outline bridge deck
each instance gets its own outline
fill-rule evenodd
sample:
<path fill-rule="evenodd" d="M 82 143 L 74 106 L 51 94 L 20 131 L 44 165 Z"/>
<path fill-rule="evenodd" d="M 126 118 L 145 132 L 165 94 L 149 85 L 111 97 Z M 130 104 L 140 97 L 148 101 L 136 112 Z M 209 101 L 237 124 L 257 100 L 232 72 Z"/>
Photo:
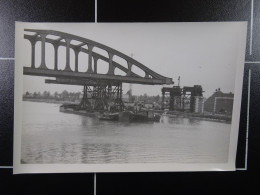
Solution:
<path fill-rule="evenodd" d="M 100 74 L 76 72 L 65 71 L 57 70 L 43 69 L 37 68 L 23 67 L 23 74 L 26 75 L 37 76 L 50 77 L 63 78 L 72 79 L 76 81 L 77 80 L 79 81 L 78 85 L 82 85 L 82 81 L 81 83 L 80 80 L 88 79 L 99 80 L 109 80 L 120 81 L 124 83 L 132 83 L 139 84 L 154 85 L 171 84 L 173 83 L 171 79 L 169 78 L 164 79 L 166 80 L 150 78 L 145 78 L 129 76 L 112 75 L 106 74 Z"/>

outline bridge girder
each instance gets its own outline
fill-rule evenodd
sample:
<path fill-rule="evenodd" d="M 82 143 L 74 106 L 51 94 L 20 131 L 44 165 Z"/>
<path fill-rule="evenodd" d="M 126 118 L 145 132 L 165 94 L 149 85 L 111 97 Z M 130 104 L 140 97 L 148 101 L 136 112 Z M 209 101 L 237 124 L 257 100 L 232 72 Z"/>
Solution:
<path fill-rule="evenodd" d="M 78 79 L 79 80 L 89 79 L 96 80 L 116 80 L 120 81 L 124 83 L 147 84 L 145 85 L 160 85 L 165 84 L 162 80 L 158 79 L 148 79 L 140 77 L 132 77 L 116 75 L 99 74 L 95 74 L 76 72 L 60 71 L 56 70 L 40 69 L 36 68 L 24 67 L 23 70 L 23 74 L 26 75 L 37 76 L 50 77 L 54 77 L 58 78 L 60 77 L 64 78 L 73 79 L 76 83 Z M 78 85 L 81 85 L 81 81 L 78 81 Z"/>

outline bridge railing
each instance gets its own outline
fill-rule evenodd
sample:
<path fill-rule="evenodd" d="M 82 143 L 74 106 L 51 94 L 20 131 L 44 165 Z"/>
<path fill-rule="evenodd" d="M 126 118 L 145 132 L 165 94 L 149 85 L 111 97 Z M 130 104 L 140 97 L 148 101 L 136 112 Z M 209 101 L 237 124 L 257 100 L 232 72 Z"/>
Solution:
<path fill-rule="evenodd" d="M 66 62 L 64 71 L 72 72 L 73 71 L 70 66 L 70 49 L 74 50 L 75 56 L 75 68 L 74 72 L 78 72 L 79 70 L 78 64 L 79 54 L 81 52 L 88 54 L 88 60 L 87 69 L 86 73 L 93 74 L 97 74 L 97 62 L 99 59 L 108 62 L 109 66 L 107 74 L 110 75 L 115 75 L 115 67 L 126 73 L 126 76 L 137 77 L 141 77 L 140 75 L 136 74 L 132 71 L 133 66 L 140 68 L 146 75 L 142 78 L 151 79 L 158 79 L 165 80 L 165 84 L 173 84 L 172 79 L 163 76 L 153 71 L 139 62 L 132 58 L 112 48 L 102 44 L 89 39 L 74 35 L 62 32 L 51 30 L 25 29 L 25 31 L 35 33 L 32 35 L 25 34 L 24 38 L 30 41 L 31 45 L 31 68 L 36 68 L 35 63 L 35 46 L 37 42 L 41 42 L 41 60 L 39 68 L 42 69 L 48 69 L 46 65 L 46 49 L 45 47 L 46 43 L 51 43 L 54 49 L 54 70 L 58 70 L 58 49 L 61 45 L 66 48 Z M 116 62 L 112 60 L 114 56 L 119 56 L 127 62 L 127 68 Z M 108 57 L 95 52 L 93 50 L 95 47 L 104 50 L 108 53 Z M 48 35 L 52 35 L 59 38 L 54 39 L 52 38 L 48 38 Z M 76 41 L 80 44 L 72 44 L 71 41 Z"/>

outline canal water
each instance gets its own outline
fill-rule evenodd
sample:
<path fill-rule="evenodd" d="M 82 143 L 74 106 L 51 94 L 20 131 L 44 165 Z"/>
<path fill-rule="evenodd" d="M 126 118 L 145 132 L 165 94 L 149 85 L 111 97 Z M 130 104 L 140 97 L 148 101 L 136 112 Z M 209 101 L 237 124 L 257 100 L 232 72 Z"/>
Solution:
<path fill-rule="evenodd" d="M 107 121 L 101 121 L 96 118 L 72 114 L 60 113 L 58 104 L 31 102 L 23 102 L 23 120 L 21 158 L 21 163 L 40 164 L 54 163 L 61 164 L 79 164 L 128 163 L 222 163 L 227 162 L 231 124 L 224 123 L 183 118 L 171 118 L 166 116 L 162 117 L 160 122 L 138 123 L 126 123 Z"/>

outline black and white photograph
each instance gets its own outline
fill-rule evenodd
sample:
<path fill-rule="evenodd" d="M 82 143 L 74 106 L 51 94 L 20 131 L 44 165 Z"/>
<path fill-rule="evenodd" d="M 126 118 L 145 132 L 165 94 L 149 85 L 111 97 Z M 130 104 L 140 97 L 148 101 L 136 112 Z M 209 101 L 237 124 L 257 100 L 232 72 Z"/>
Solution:
<path fill-rule="evenodd" d="M 179 171 L 228 171 L 235 170 L 235 161 L 237 145 L 245 54 L 247 22 L 150 23 L 30 23 L 16 22 L 15 39 L 15 73 L 14 140 L 14 173 L 85 172 L 156 172 Z"/>

